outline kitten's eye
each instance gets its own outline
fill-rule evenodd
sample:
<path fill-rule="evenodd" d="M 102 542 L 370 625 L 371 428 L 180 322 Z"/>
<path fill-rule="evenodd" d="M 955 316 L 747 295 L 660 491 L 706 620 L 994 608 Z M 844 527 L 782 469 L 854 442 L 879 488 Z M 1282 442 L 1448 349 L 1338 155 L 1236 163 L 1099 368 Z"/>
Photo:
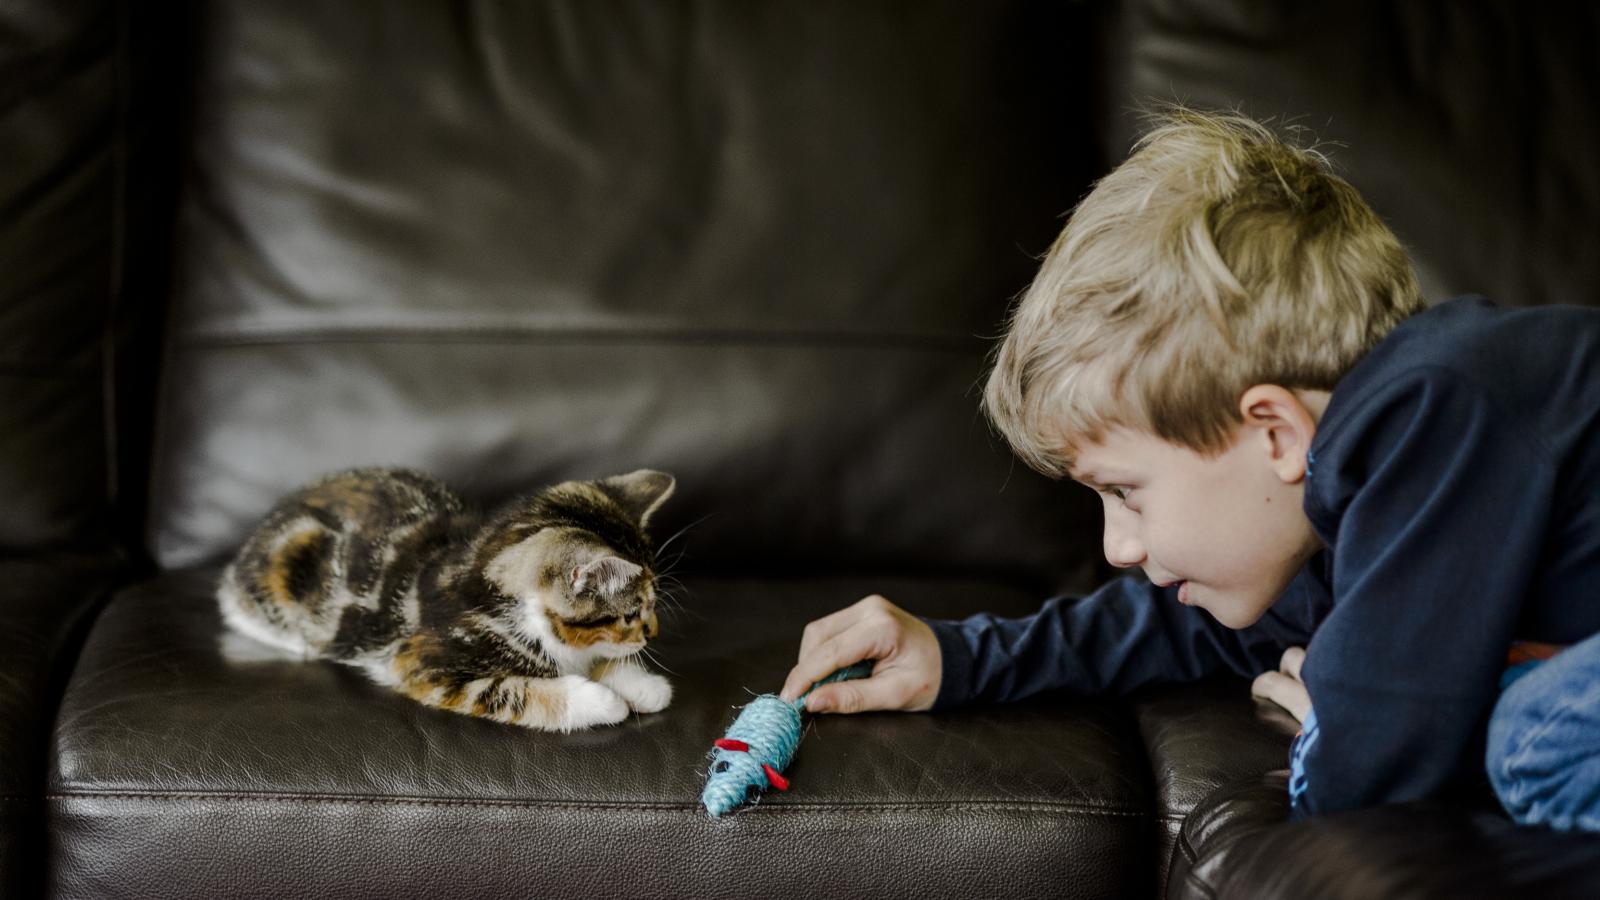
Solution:
<path fill-rule="evenodd" d="M 620 617 L 606 614 L 596 616 L 579 620 L 573 620 L 572 625 L 579 627 L 597 627 L 618 622 Z"/>

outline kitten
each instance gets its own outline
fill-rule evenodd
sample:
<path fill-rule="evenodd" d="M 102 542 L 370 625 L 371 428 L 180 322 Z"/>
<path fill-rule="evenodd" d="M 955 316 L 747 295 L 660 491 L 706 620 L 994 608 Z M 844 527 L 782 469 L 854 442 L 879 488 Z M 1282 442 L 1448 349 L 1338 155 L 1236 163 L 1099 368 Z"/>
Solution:
<path fill-rule="evenodd" d="M 367 468 L 330 475 L 285 498 L 270 512 L 222 575 L 217 595 L 224 620 L 237 631 L 309 658 L 329 659 L 361 668 L 369 677 L 429 706 L 536 729 L 564 731 L 620 722 L 632 711 L 654 713 L 670 703 L 671 687 L 664 677 L 646 671 L 634 658 L 657 632 L 655 551 L 643 527 L 676 485 L 672 477 L 649 469 L 592 482 L 566 482 L 540 490 L 484 520 L 439 481 L 408 470 Z"/>

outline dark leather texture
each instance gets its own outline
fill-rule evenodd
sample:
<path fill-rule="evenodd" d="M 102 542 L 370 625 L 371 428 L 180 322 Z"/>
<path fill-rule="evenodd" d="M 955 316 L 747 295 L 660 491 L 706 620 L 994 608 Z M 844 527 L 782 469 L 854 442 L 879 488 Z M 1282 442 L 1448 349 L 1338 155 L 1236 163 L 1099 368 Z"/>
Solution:
<path fill-rule="evenodd" d="M 0 554 L 86 544 L 104 530 L 108 496 L 105 357 L 112 261 L 115 158 L 109 138 L 117 92 L 114 64 L 116 27 L 101 1 L 65 0 L 59 3 L 7 4 L 0 8 L 0 205 L 0 433 L 0 492 L 7 508 L 0 518 Z"/>
<path fill-rule="evenodd" d="M 165 281 L 172 253 L 170 220 L 184 106 L 174 102 L 177 69 L 188 54 L 172 4 L 141 4 L 138 14 L 116 0 L 31 0 L 0 5 L 0 269 L 0 495 L 0 557 L 28 553 L 107 552 L 115 542 L 139 557 L 152 427 L 151 411 L 166 303 Z"/>
<path fill-rule="evenodd" d="M 1078 29 L 1073 7 L 1020 3 L 863 4 L 503 2 L 377 8 L 312 2 L 207 4 L 199 23 L 193 146 L 180 207 L 178 279 L 158 436 L 151 539 L 159 562 L 173 567 L 217 559 L 287 490 L 324 471 L 373 462 L 421 467 L 478 498 L 497 498 L 547 482 L 658 467 L 679 477 L 679 492 L 662 516 L 667 528 L 696 521 L 693 556 L 700 566 L 1023 567 L 1061 576 L 1094 559 L 1092 499 L 1017 467 L 975 409 L 988 341 L 1083 186 L 1094 138 L 1068 115 L 1041 116 L 1082 62 L 1057 48 Z"/>
<path fill-rule="evenodd" d="M 814 717 L 789 774 L 794 787 L 715 822 L 696 806 L 711 744 L 753 692 L 776 690 L 793 661 L 796 635 L 805 622 L 874 589 L 935 614 L 954 615 L 982 608 L 1018 613 L 1036 604 L 1033 592 L 996 583 L 945 578 L 687 579 L 684 608 L 671 613 L 653 650 L 677 691 L 669 709 L 618 726 L 567 735 L 531 732 L 422 707 L 330 662 L 252 661 L 222 639 L 212 592 L 214 569 L 171 574 L 119 595 L 102 616 L 83 654 L 58 721 L 50 801 L 53 891 L 64 896 L 498 896 L 518 888 L 539 896 L 819 896 L 1102 897 L 1147 892 L 1148 777 L 1138 732 L 1126 709 L 1107 701 L 1058 698 L 971 712 Z"/>
<path fill-rule="evenodd" d="M 1475 805 L 1415 803 L 1359 810 L 1289 825 L 1282 824 L 1287 811 L 1286 772 L 1280 771 L 1228 785 L 1204 800 L 1184 826 L 1182 843 L 1192 866 L 1186 876 L 1171 883 L 1170 898 L 1278 898 L 1300 900 L 1360 900 L 1377 897 L 1476 898 L 1592 898 L 1600 895 L 1600 842 L 1595 835 L 1516 827 L 1488 801 Z"/>
<path fill-rule="evenodd" d="M 55 711 L 90 617 L 118 575 L 119 563 L 115 559 L 74 553 L 0 561 L 0 897 L 32 896 L 39 888 L 43 852 L 45 765 Z"/>
<path fill-rule="evenodd" d="M 826 2 L 323 2 L 12 0 L 0 8 L 0 896 L 84 897 L 483 896 L 1327 897 L 1600 896 L 1600 839 L 1515 828 L 1491 808 L 1416 804 L 1287 825 L 1282 766 L 1291 726 L 1249 699 L 1240 680 L 1154 689 L 1125 701 L 1056 697 L 966 713 L 816 719 L 790 772 L 795 788 L 717 823 L 695 807 L 711 741 L 753 692 L 778 688 L 807 619 L 878 591 L 923 614 L 1030 611 L 1058 584 L 1087 585 L 1100 550 L 1095 500 L 1015 465 L 976 411 L 985 351 L 1073 202 L 1128 151 L 1141 108 L 1169 99 L 1303 124 L 1408 243 L 1430 299 L 1475 290 L 1505 303 L 1595 302 L 1600 224 L 1600 6 L 1514 2 L 1285 4 L 1238 0 Z M 569 736 L 532 733 L 421 708 L 330 664 L 258 659 L 223 641 L 210 593 L 219 563 L 278 495 L 323 470 L 368 463 L 413 464 L 488 502 L 546 482 L 657 466 L 680 479 L 655 531 L 683 530 L 685 597 L 656 648 L 678 692 L 667 712 Z M 115 562 L 119 553 L 166 567 L 153 578 Z"/>
<path fill-rule="evenodd" d="M 1118 14 L 1104 47 L 1113 118 L 1104 131 L 1112 160 L 1120 159 L 1140 123 L 1132 110 L 1174 100 L 1202 108 L 1237 108 L 1248 115 L 1302 128 L 1395 230 L 1413 259 L 1426 299 L 1438 300 L 1463 293 L 1482 293 L 1510 305 L 1596 302 L 1600 257 L 1591 249 L 1600 230 L 1600 172 L 1593 148 L 1600 145 L 1600 118 L 1593 113 L 1600 90 L 1600 62 L 1593 51 L 1600 38 L 1600 7 L 1593 4 L 1530 4 L 1509 0 L 1472 3 L 1420 2 L 1269 3 L 1256 0 L 1141 0 L 1113 5 Z"/>
<path fill-rule="evenodd" d="M 1185 820 L 1212 791 L 1284 765 L 1298 723 L 1279 706 L 1251 698 L 1247 680 L 1221 678 L 1196 684 L 1167 685 L 1144 690 L 1133 699 L 1133 706 L 1153 775 L 1156 824 L 1156 893 L 1164 889 L 1179 854 L 1179 832 Z"/>

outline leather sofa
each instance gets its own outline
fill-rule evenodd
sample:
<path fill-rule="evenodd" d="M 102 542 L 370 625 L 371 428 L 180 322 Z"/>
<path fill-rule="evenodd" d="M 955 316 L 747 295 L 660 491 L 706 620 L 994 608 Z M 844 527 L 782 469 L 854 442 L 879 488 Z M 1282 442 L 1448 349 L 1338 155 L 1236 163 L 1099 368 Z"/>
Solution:
<path fill-rule="evenodd" d="M 1009 706 L 939 714 L 818 717 L 789 773 L 794 787 L 718 821 L 697 809 L 710 743 L 749 695 L 779 687 L 806 621 L 875 591 L 923 614 L 1026 613 L 1054 592 L 1085 591 L 1103 577 L 1094 498 L 1016 466 L 977 415 L 974 387 L 1005 311 L 1076 199 L 1127 151 L 1141 105 L 1166 99 L 1281 118 L 1343 143 L 1332 155 L 1409 243 L 1430 298 L 1477 290 L 1511 303 L 1594 302 L 1600 212 L 1595 11 L 1534 5 L 944 2 L 375 3 L 23 1 L 0 8 L 0 434 L 0 887 L 7 896 L 949 896 L 1600 896 L 1600 838 L 1515 828 L 1482 795 L 1285 823 L 1282 770 L 1294 723 L 1233 680 L 1151 687 L 1131 697 L 1044 696 Z M 656 522 L 682 586 L 653 651 L 677 690 L 667 711 L 572 735 L 527 732 L 418 707 L 336 666 L 264 656 L 222 631 L 211 595 L 221 562 L 278 495 L 322 471 L 371 462 L 419 466 L 486 504 L 540 484 L 652 466 L 675 473 L 680 487 Z"/>

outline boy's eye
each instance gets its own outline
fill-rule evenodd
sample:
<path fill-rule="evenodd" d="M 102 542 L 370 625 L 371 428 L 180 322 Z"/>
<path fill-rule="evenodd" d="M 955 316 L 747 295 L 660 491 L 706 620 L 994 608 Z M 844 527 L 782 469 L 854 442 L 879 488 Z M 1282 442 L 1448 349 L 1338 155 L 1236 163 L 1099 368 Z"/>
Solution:
<path fill-rule="evenodd" d="M 1129 488 L 1121 486 L 1110 486 L 1104 488 L 1104 492 L 1126 503 L 1126 501 L 1130 492 Z"/>

